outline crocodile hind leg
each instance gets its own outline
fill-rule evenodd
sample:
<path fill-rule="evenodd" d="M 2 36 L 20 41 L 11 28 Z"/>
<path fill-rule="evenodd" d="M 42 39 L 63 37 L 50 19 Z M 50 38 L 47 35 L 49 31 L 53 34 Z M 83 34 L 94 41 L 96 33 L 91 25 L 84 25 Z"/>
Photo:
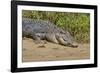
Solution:
<path fill-rule="evenodd" d="M 35 44 L 39 44 L 42 43 L 43 44 L 44 43 L 39 36 L 34 35 L 33 38 L 35 40 Z"/>

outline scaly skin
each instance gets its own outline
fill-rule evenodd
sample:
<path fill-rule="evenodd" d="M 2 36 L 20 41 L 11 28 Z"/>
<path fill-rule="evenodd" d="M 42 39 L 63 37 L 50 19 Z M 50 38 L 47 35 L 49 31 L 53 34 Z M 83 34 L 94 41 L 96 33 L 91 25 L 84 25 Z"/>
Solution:
<path fill-rule="evenodd" d="M 22 26 L 23 38 L 24 36 L 27 37 L 31 37 L 32 39 L 40 41 L 41 40 L 46 40 L 53 43 L 58 43 L 65 46 L 76 47 L 77 47 L 79 46 L 75 43 L 73 38 L 68 31 L 66 32 L 62 29 L 56 26 L 52 23 L 51 23 L 48 21 L 41 20 L 35 19 L 34 20 L 26 18 L 23 18 L 22 21 Z"/>

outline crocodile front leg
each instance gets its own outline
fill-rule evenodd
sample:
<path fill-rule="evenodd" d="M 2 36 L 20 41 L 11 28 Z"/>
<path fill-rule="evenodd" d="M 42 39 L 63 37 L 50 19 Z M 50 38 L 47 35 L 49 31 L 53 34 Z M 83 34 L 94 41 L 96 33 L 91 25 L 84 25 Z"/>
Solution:
<path fill-rule="evenodd" d="M 58 43 L 57 39 L 56 38 L 54 33 L 46 33 L 46 35 L 45 36 L 47 41 L 54 43 Z"/>

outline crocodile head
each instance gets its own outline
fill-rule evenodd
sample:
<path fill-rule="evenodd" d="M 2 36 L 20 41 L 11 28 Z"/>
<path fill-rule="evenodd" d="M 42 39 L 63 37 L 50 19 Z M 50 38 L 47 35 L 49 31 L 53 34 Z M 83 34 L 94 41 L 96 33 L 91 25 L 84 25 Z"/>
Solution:
<path fill-rule="evenodd" d="M 73 48 L 78 47 L 78 43 L 75 42 L 72 36 L 68 33 L 64 33 L 66 32 L 62 33 L 56 33 L 57 37 L 61 38 L 66 42 L 67 42 L 69 47 L 75 47 Z"/>

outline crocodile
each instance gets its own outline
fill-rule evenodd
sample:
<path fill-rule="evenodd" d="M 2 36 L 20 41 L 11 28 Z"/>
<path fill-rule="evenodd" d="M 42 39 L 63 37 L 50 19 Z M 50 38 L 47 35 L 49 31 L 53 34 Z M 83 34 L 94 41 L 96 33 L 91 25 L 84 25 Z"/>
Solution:
<path fill-rule="evenodd" d="M 32 38 L 32 39 L 37 41 L 46 40 L 46 41 L 58 44 L 65 46 L 74 47 L 78 47 L 78 45 L 75 41 L 74 39 L 68 31 L 65 31 L 59 27 L 49 21 L 45 20 L 37 19 L 23 18 L 22 19 L 22 36 L 24 37 L 28 37 Z"/>

